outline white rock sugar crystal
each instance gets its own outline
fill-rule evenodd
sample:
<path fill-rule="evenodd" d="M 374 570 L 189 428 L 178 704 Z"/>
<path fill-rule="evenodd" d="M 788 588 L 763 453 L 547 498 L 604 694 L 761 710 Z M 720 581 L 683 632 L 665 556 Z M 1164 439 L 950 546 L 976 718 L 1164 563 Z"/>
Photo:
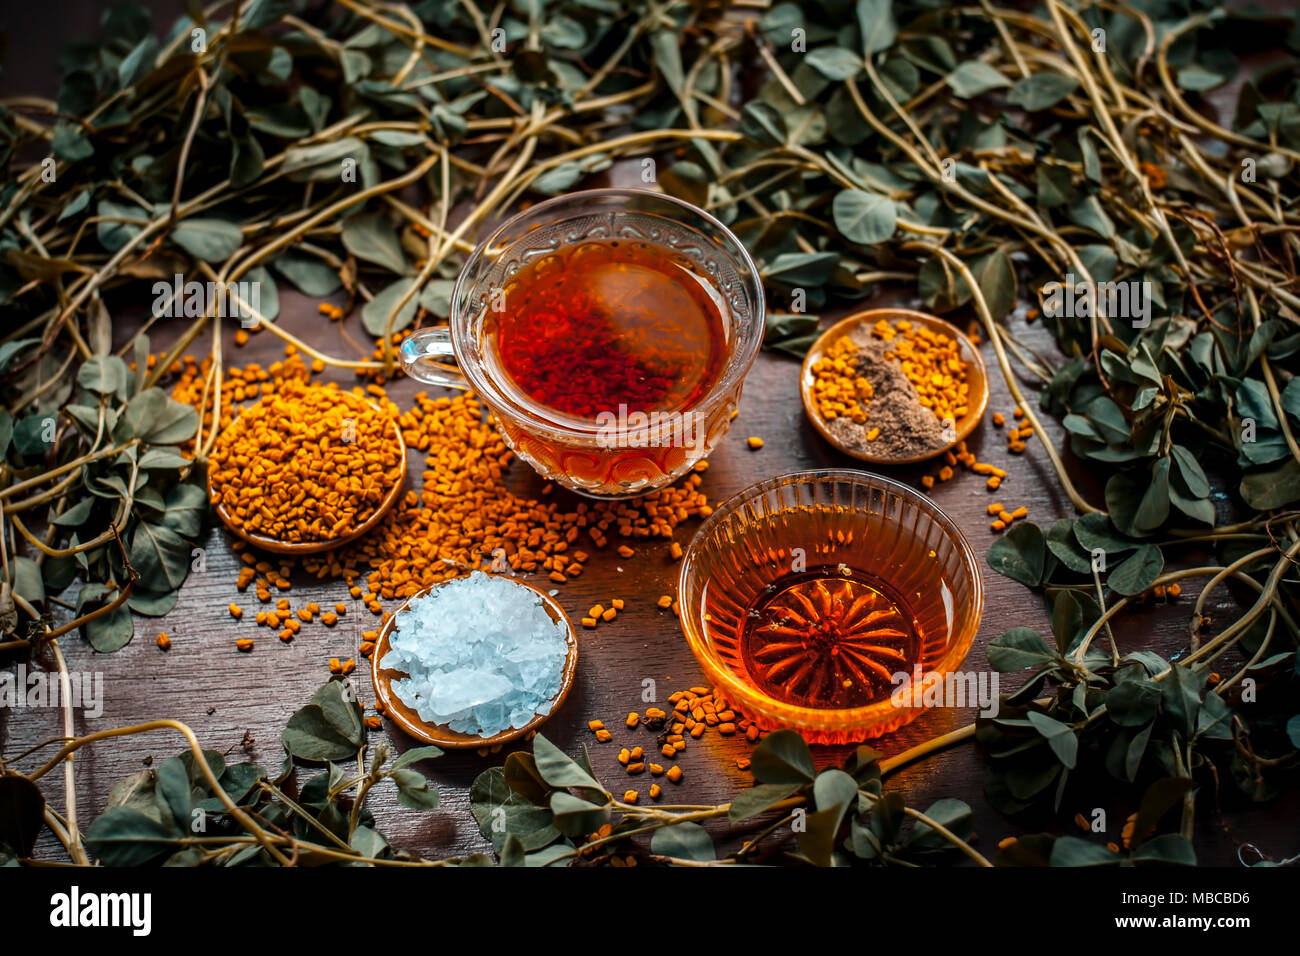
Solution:
<path fill-rule="evenodd" d="M 537 592 L 504 578 L 477 572 L 437 587 L 426 596 L 411 601 L 405 611 L 397 615 L 382 666 L 405 672 L 409 677 L 392 681 L 392 690 L 427 723 L 445 725 L 460 733 L 489 737 L 508 729 L 521 727 L 536 715 L 550 714 L 551 700 L 559 691 L 568 650 L 564 625 L 551 619 Z"/>

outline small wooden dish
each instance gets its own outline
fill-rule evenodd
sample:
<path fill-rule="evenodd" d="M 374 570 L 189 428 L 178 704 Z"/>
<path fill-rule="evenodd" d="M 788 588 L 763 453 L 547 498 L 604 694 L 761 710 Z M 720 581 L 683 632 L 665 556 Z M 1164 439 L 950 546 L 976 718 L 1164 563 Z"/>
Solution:
<path fill-rule="evenodd" d="M 897 308 L 883 308 L 860 312 L 845 318 L 829 328 L 817 339 L 807 353 L 801 369 L 800 392 L 805 415 L 824 439 L 844 454 L 865 462 L 881 465 L 904 465 L 918 463 L 941 455 L 968 437 L 982 418 L 989 400 L 989 388 L 987 368 L 979 352 L 965 335 L 949 322 L 928 314 Z M 816 408 L 812 393 L 813 378 L 812 365 L 824 355 L 828 348 L 859 325 L 873 326 L 882 319 L 892 322 L 903 320 L 946 334 L 956 340 L 967 368 L 969 395 L 966 414 L 955 422 L 955 438 L 923 453 L 907 457 L 892 457 L 845 445 L 830 429 Z"/>
<path fill-rule="evenodd" d="M 400 471 L 395 481 L 371 516 L 362 524 L 340 537 L 323 541 L 301 542 L 287 542 L 254 532 L 247 531 L 232 521 L 228 509 L 221 503 L 214 503 L 214 509 L 221 523 L 235 535 L 261 550 L 274 553 L 297 555 L 315 553 L 331 550 L 353 541 L 373 529 L 397 501 L 403 492 L 407 470 L 407 451 L 400 427 L 396 421 L 392 421 L 393 440 L 399 451 Z M 207 480 L 208 501 L 214 499 L 210 468 Z M 364 401 L 348 393 L 340 392 L 349 399 Z M 378 409 L 377 405 L 368 401 L 364 403 Z"/>
<path fill-rule="evenodd" d="M 423 589 L 403 603 L 382 627 L 371 655 L 372 675 L 376 697 L 383 706 L 385 716 L 410 736 L 423 742 L 449 749 L 471 749 L 496 746 L 522 737 L 539 727 L 562 706 L 573 684 L 577 669 L 578 647 L 576 632 L 570 618 L 552 597 L 535 586 L 516 578 L 508 577 L 512 584 L 532 590 L 539 596 L 549 617 L 564 626 L 568 650 L 559 691 L 552 700 L 550 714 L 536 715 L 522 727 L 508 729 L 490 737 L 473 736 L 456 732 L 446 726 L 427 723 L 392 690 L 392 680 L 409 675 L 399 670 L 382 667 L 381 661 L 390 649 L 390 640 L 399 616 L 406 611 L 411 601 L 429 594 L 434 588 Z"/>

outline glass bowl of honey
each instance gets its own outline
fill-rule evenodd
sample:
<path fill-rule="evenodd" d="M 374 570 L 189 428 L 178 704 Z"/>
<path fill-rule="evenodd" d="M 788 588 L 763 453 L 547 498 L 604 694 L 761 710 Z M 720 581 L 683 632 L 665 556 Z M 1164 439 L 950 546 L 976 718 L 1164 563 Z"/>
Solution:
<path fill-rule="evenodd" d="M 401 350 L 405 373 L 425 383 L 472 389 L 489 409 L 511 449 L 545 477 L 578 492 L 598 498 L 633 497 L 667 486 L 708 455 L 725 433 L 764 335 L 764 299 L 757 269 L 741 242 L 714 216 L 673 197 L 643 189 L 599 189 L 573 193 L 534 205 L 502 224 L 469 255 L 453 288 L 448 327 L 419 331 L 404 341 Z"/>
<path fill-rule="evenodd" d="M 855 470 L 818 470 L 780 476 L 754 484 L 720 505 L 696 533 L 683 559 L 679 583 L 680 617 L 688 643 L 714 688 L 763 729 L 793 728 L 813 743 L 850 743 L 886 734 L 921 715 L 924 696 L 911 691 L 930 675 L 948 675 L 959 667 L 971 647 L 983 611 L 983 585 L 976 555 L 960 529 L 927 498 L 897 481 Z"/>

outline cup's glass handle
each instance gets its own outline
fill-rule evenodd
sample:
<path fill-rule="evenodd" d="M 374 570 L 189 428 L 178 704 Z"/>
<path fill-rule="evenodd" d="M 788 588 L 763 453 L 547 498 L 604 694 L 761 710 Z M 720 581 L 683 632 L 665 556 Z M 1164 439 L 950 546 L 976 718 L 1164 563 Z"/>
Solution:
<path fill-rule="evenodd" d="M 449 329 L 444 326 L 414 333 L 403 341 L 400 347 L 400 356 L 405 374 L 423 383 L 461 389 L 469 389 L 469 383 L 455 367 L 447 363 L 454 355 Z"/>

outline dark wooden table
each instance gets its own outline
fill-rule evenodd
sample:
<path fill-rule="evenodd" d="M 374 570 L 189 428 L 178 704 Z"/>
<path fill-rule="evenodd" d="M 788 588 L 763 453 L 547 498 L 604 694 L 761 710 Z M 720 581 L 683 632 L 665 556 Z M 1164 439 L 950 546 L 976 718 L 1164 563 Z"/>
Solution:
<path fill-rule="evenodd" d="M 161 619 L 136 618 L 135 641 L 116 655 L 98 655 L 75 634 L 61 642 L 70 669 L 103 674 L 104 712 L 96 720 L 77 715 L 78 734 L 170 716 L 188 723 L 206 747 L 278 768 L 282 755 L 278 736 L 289 715 L 328 677 L 328 659 L 357 657 L 362 632 L 376 623 L 359 605 L 332 630 L 310 624 L 287 646 L 266 631 L 232 621 L 225 606 L 236 600 L 252 613 L 258 602 L 233 586 L 239 565 L 226 532 L 214 527 L 200 544 L 208 552 L 205 572 L 191 574 L 172 613 Z M 581 662 L 574 692 L 542 732 L 570 753 L 591 744 L 594 768 L 611 789 L 625 780 L 615 759 L 623 716 L 641 709 L 642 680 L 654 678 L 662 701 L 674 690 L 701 683 L 702 676 L 675 621 L 653 605 L 658 594 L 675 593 L 677 567 L 660 548 L 643 548 L 629 561 L 609 550 L 595 554 L 584 576 L 560 588 L 559 600 L 575 618 L 594 602 L 622 595 L 629 603 L 615 623 L 581 634 Z M 826 445 L 804 419 L 797 389 L 798 362 L 765 352 L 748 377 L 740 416 L 712 459 L 703 489 L 716 502 L 763 478 L 802 469 L 858 465 Z M 983 762 L 969 741 L 895 773 L 889 783 L 920 809 L 942 796 L 963 799 L 974 807 L 979 846 L 988 856 L 1004 835 L 1067 827 L 1074 813 L 1105 807 L 1113 839 L 1133 806 L 1117 799 L 1104 780 L 1084 781 L 1055 818 L 1011 821 L 990 808 L 982 793 Z M 443 808 L 427 815 L 404 810 L 382 792 L 371 801 L 379 826 L 397 845 L 433 858 L 489 849 L 468 809 L 468 788 L 479 772 L 504 760 L 505 752 L 481 758 L 470 751 L 421 765 L 442 789 Z M 980 477 L 962 471 L 954 481 L 936 486 L 931 497 L 965 530 L 981 558 L 987 597 L 983 620 L 965 669 L 987 670 L 987 642 L 1013 626 L 1030 626 L 1047 633 L 1048 617 L 1039 595 L 987 569 L 982 560 L 992 539 L 985 508 L 992 499 Z M 93 36 L 100 5 L 77 2 L 61 13 L 61 30 L 49 31 L 43 7 L 9 8 L 0 23 L 11 32 L 11 57 L 0 83 L 6 94 L 55 88 L 54 54 L 68 38 Z M 1202 790 L 1195 840 L 1202 863 L 1232 864 L 1238 845 L 1252 840 L 1275 857 L 1294 853 L 1294 819 L 1284 806 L 1245 812 Z M 968 442 L 979 458 L 1007 468 L 1009 475 L 996 497 L 1011 506 L 1026 505 L 1031 519 L 1044 527 L 1071 510 L 1037 439 L 1022 457 L 1008 455 L 1003 437 L 986 421 Z M 82 825 L 101 811 L 112 783 L 184 747 L 179 735 L 158 733 L 106 742 L 81 751 L 76 762 L 76 796 Z M 721 803 L 750 781 L 734 762 L 750 748 L 742 741 L 709 734 L 683 754 L 682 802 Z M 1167 654 L 1186 646 L 1191 602 L 1200 582 L 1189 582 L 1180 604 L 1128 614 L 1117 628 L 1123 650 L 1147 648 Z M 358 351 L 306 300 L 281 283 L 281 325 L 330 354 L 359 357 Z M 0 710 L 0 753 L 12 755 L 62 732 L 59 710 Z M 972 721 L 975 711 L 934 710 L 872 745 L 891 755 Z M 264 332 L 237 350 L 232 323 L 224 332 L 227 363 L 269 362 L 282 355 L 279 340 Z M 331 604 L 347 595 L 340 582 L 316 583 L 299 574 L 290 593 L 295 607 L 311 600 Z M 1010 333 L 1042 354 L 1056 354 L 1045 330 L 1018 317 L 1010 322 Z M 993 384 L 989 411 L 1009 415 L 1014 404 L 985 344 Z M 149 300 L 114 314 L 118 347 L 129 338 Z M 516 463 L 510 480 L 520 493 L 537 494 L 542 483 L 525 464 Z M 1092 500 L 1100 501 L 1099 488 L 1081 463 L 1067 455 L 1067 464 Z M 616 729 L 614 744 L 596 745 L 585 724 L 598 717 Z M 1229 622 L 1239 609 L 1220 594 L 1207 606 L 1218 622 Z M 405 408 L 419 387 L 405 379 L 389 385 L 389 395 Z M 162 351 L 185 323 L 182 319 L 153 333 L 153 350 Z M 914 485 L 931 469 L 910 467 L 889 474 Z M 62 805 L 62 773 L 45 779 L 50 798 Z M 252 654 L 237 653 L 232 640 L 255 634 L 259 641 Z M 364 700 L 374 700 L 365 661 L 356 676 Z M 61 849 L 47 832 L 37 854 L 62 859 Z M 816 748 L 821 764 L 838 761 L 848 748 Z M 1045 439 L 1063 447 L 1063 428 L 1049 418 Z M 382 733 L 400 750 L 413 743 L 387 724 Z M 166 23 L 180 4 L 157 0 L 151 4 Z M 164 655 L 153 644 L 159 630 L 172 635 L 172 650 Z M 916 304 L 895 296 L 870 298 L 861 305 Z M 418 482 L 423 457 L 415 454 L 409 481 Z M 743 440 L 761 435 L 766 446 L 751 452 Z M 365 338 L 354 316 L 346 323 L 357 341 Z M 696 523 L 678 529 L 684 544 Z M 28 757 L 19 768 L 32 769 L 39 758 Z M 1230 105 L 1235 85 L 1218 99 Z"/>
<path fill-rule="evenodd" d="M 252 594 L 235 590 L 238 561 L 226 532 L 215 526 L 203 541 L 207 570 L 190 574 L 176 608 L 163 619 L 136 618 L 135 641 L 117 654 L 99 655 L 75 635 L 61 642 L 71 670 L 103 673 L 105 702 L 97 720 L 78 715 L 78 733 L 172 716 L 192 726 L 206 747 L 275 767 L 281 762 L 279 735 L 286 719 L 328 676 L 328 659 L 354 657 L 362 663 L 356 675 L 363 700 L 373 701 L 369 675 L 358 652 L 362 632 L 376 623 L 358 602 L 333 630 L 309 624 L 292 644 L 284 645 L 265 630 L 233 621 L 225 608 L 234 600 L 252 612 L 259 606 Z M 646 742 L 648 734 L 619 731 L 629 710 L 642 710 L 642 680 L 655 679 L 661 702 L 675 690 L 699 684 L 703 678 L 675 620 L 655 607 L 656 596 L 675 592 L 678 567 L 662 547 L 642 547 L 632 559 L 621 559 L 611 547 L 594 553 L 585 574 L 560 588 L 558 599 L 576 619 L 596 602 L 622 595 L 628 606 L 615 622 L 582 634 L 578 682 L 566 703 L 542 732 L 569 752 L 590 744 L 595 768 L 612 789 L 625 779 L 614 757 L 622 740 Z M 812 468 L 856 466 L 825 443 L 804 419 L 798 392 L 798 362 L 777 354 L 763 353 L 748 378 L 740 415 L 711 461 L 702 489 L 716 502 L 767 476 Z M 1037 441 L 1021 457 L 1007 453 L 1003 434 L 985 421 L 968 443 L 979 458 L 1005 467 L 1010 475 L 995 497 L 986 490 L 982 477 L 965 472 L 933 489 L 932 498 L 966 531 L 981 559 L 993 539 L 985 509 L 992 498 L 1028 507 L 1031 519 L 1045 526 L 1070 508 Z M 380 827 L 396 844 L 431 857 L 488 849 L 468 809 L 468 789 L 477 773 L 504 760 L 505 751 L 485 758 L 472 753 L 451 754 L 424 765 L 443 791 L 443 809 L 430 815 L 405 811 L 381 794 L 371 800 Z M 1026 829 L 992 811 L 981 794 L 982 762 L 973 743 L 965 743 L 899 772 L 890 779 L 911 804 L 922 808 L 940 797 L 957 797 L 973 805 L 985 852 L 1001 837 Z M 105 742 L 82 752 L 76 763 L 77 799 L 83 821 L 100 813 L 113 782 L 183 748 L 179 736 L 162 732 Z M 750 779 L 734 763 L 750 749 L 742 740 L 707 734 L 680 758 L 687 778 L 677 797 L 684 803 L 724 802 Z M 984 567 L 987 607 L 966 670 L 987 670 L 986 644 L 1011 627 L 1027 625 L 1047 632 L 1048 616 L 1038 595 Z M 313 303 L 283 288 L 280 323 L 324 351 L 345 357 L 357 354 L 336 325 L 319 317 Z M 1187 641 L 1187 614 L 1177 608 L 1145 613 L 1121 631 L 1124 648 L 1150 647 L 1168 654 Z M 0 711 L 0 750 L 11 755 L 60 732 L 59 710 Z M 971 722 L 975 712 L 940 709 L 873 743 L 889 755 Z M 1230 816 L 1219 820 L 1204 812 L 1197 841 L 1205 862 L 1229 862 L 1239 839 Z M 268 363 L 283 355 L 280 341 L 264 331 L 236 349 L 231 322 L 224 346 L 228 364 Z M 298 575 L 289 594 L 295 606 L 348 599 L 342 582 L 320 582 Z M 1032 347 L 1051 351 L 1050 339 L 1041 327 L 1015 318 L 1010 332 Z M 1061 821 L 1104 804 L 1116 833 L 1130 807 L 1087 801 L 1062 812 Z M 1001 375 L 993 373 L 990 409 L 1010 416 L 1014 404 Z M 543 483 L 525 464 L 513 465 L 513 489 L 534 496 Z M 596 717 L 615 728 L 615 743 L 597 745 L 585 724 Z M 405 408 L 420 386 L 405 378 L 389 385 L 389 395 Z M 889 472 L 916 487 L 930 466 Z M 252 654 L 237 653 L 232 640 L 249 634 L 259 639 Z M 152 336 L 155 352 L 185 323 L 178 321 Z M 387 723 L 383 732 L 399 750 L 413 743 Z M 847 748 L 817 748 L 821 762 L 839 760 Z M 159 630 L 172 636 L 171 651 L 164 654 L 153 643 Z M 410 482 L 419 480 L 423 456 L 413 453 Z M 1061 447 L 1063 429 L 1051 421 L 1047 438 Z M 753 452 L 743 439 L 761 435 L 766 445 Z M 48 777 L 49 793 L 59 803 L 62 784 Z M 119 344 L 136 324 L 124 315 Z M 684 543 L 697 525 L 694 521 L 677 532 Z M 1258 819 L 1244 833 L 1263 839 Z M 354 382 L 346 373 L 325 374 L 342 382 Z M 59 849 L 47 835 L 45 855 Z M 1051 821 L 1029 821 L 1036 830 Z"/>

